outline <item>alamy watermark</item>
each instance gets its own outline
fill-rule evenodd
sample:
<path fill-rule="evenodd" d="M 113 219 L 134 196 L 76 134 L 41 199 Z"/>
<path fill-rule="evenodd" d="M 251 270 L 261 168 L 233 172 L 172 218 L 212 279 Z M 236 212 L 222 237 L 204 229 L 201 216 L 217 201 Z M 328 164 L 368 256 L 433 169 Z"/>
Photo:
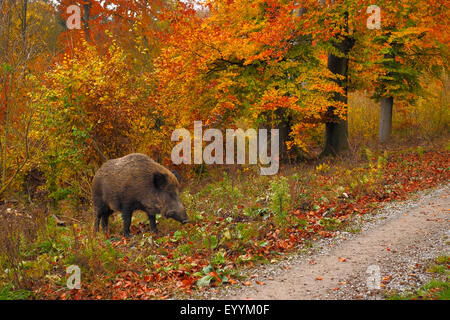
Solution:
<path fill-rule="evenodd" d="M 366 13 L 371 14 L 368 18 L 366 24 L 368 29 L 372 30 L 375 29 L 380 29 L 381 27 L 381 8 L 376 5 L 371 5 L 367 8 Z"/>
<path fill-rule="evenodd" d="M 81 29 L 81 8 L 77 5 L 71 5 L 67 7 L 66 12 L 69 16 L 66 21 L 66 25 L 69 30 Z M 381 29 L 381 10 L 379 6 L 375 5 L 371 5 L 367 8 L 366 13 L 371 14 L 368 18 L 366 24 L 368 29 Z M 299 8 L 294 10 L 294 15 L 299 15 L 303 14 L 304 10 L 305 9 Z"/>
<path fill-rule="evenodd" d="M 66 25 L 69 30 L 77 29 L 81 29 L 81 10 L 79 6 L 75 5 L 71 5 L 67 7 L 66 12 L 66 13 L 70 15 L 67 19 L 66 21 Z"/>
<path fill-rule="evenodd" d="M 370 275 L 369 276 L 366 282 L 369 289 L 370 290 L 377 290 L 381 288 L 381 274 L 380 267 L 377 265 L 371 265 L 367 268 L 366 273 Z"/>
<path fill-rule="evenodd" d="M 66 282 L 67 288 L 71 290 L 74 289 L 80 289 L 81 287 L 81 271 L 78 265 L 71 265 L 66 269 L 66 273 L 71 275 L 68 278 Z"/>
<path fill-rule="evenodd" d="M 261 167 L 260 170 L 261 175 L 273 175 L 279 172 L 279 129 L 270 129 L 270 157 L 268 154 L 268 129 L 262 129 L 257 130 L 253 129 L 226 129 L 225 137 L 226 141 L 225 145 L 222 131 L 218 129 L 208 129 L 203 133 L 202 121 L 194 121 L 193 154 L 193 164 L 236 164 L 246 164 L 246 137 L 248 140 L 248 160 L 247 164 L 255 164 L 259 163 L 267 167 Z M 191 134 L 188 129 L 181 128 L 176 130 L 172 133 L 171 140 L 179 143 L 172 149 L 171 157 L 173 164 L 192 164 L 192 144 Z M 203 142 L 211 142 L 206 146 L 203 150 Z"/>

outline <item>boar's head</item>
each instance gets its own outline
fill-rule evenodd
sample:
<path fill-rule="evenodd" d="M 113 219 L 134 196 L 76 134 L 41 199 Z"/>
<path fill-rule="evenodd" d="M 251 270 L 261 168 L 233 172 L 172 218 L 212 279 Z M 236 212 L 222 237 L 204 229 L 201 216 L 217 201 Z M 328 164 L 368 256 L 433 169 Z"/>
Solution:
<path fill-rule="evenodd" d="M 155 172 L 153 178 L 154 187 L 157 191 L 160 208 L 162 215 L 166 217 L 171 218 L 184 224 L 190 222 L 185 209 L 180 199 L 180 187 L 176 177 L 171 174 L 173 173 L 163 173 Z"/>

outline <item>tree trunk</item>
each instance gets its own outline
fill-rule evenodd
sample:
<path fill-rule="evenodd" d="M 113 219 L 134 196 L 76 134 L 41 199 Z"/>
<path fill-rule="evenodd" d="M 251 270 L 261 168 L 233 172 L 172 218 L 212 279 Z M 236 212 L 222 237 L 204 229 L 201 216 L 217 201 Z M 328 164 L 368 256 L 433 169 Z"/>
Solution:
<path fill-rule="evenodd" d="M 334 108 L 329 108 L 328 114 L 332 121 L 326 122 L 325 141 L 324 148 L 321 156 L 330 155 L 336 155 L 349 149 L 348 138 L 348 125 L 347 118 L 343 119 L 340 119 L 333 114 Z M 349 38 L 336 45 L 336 48 L 346 56 L 342 57 L 338 57 L 332 54 L 329 54 L 328 59 L 328 69 L 334 73 L 345 76 L 345 80 L 337 80 L 338 85 L 345 88 L 345 93 L 341 94 L 335 93 L 334 101 L 348 103 L 347 90 L 347 84 L 348 58 L 346 57 L 352 46 L 352 42 Z M 347 117 L 347 112 L 345 112 L 345 117 Z"/>
<path fill-rule="evenodd" d="M 1 143 L 1 186 L 5 185 L 7 178 L 6 176 L 7 172 L 7 165 L 6 161 L 8 145 L 9 115 L 9 96 L 11 88 L 12 79 L 12 75 L 6 72 L 2 75 L 1 82 L 4 96 L 2 109 L 4 109 L 3 119 L 4 117 L 3 135 Z M 1 21 L 4 25 L 5 30 L 3 31 L 2 38 L 4 42 L 4 50 L 3 54 L 4 58 L 0 62 L 8 64 L 11 55 L 9 51 L 10 47 L 11 30 L 12 22 L 12 16 L 13 4 L 11 0 L 10 1 L 4 2 L 0 8 L 5 14 L 2 18 L 5 17 L 5 19 Z"/>
<path fill-rule="evenodd" d="M 393 101 L 394 101 L 393 97 L 384 97 L 381 101 L 380 117 L 379 136 L 379 141 L 382 143 L 386 142 L 389 139 L 392 132 L 392 121 Z"/>
<path fill-rule="evenodd" d="M 292 155 L 287 148 L 286 143 L 289 139 L 289 135 L 292 127 L 291 119 L 287 118 L 284 108 L 279 108 L 274 111 L 275 120 L 279 122 L 276 126 L 272 126 L 272 122 L 270 118 L 270 112 L 263 114 L 267 118 L 264 123 L 259 126 L 259 129 L 267 129 L 267 149 L 270 155 L 271 153 L 271 129 L 279 129 L 279 152 L 280 162 L 289 162 L 293 157 L 295 162 L 298 159 L 297 150 L 293 150 Z"/>
<path fill-rule="evenodd" d="M 90 15 L 90 11 L 92 7 L 92 2 L 89 0 L 90 1 L 86 1 L 83 6 L 84 12 L 84 19 L 83 17 L 84 23 L 84 29 L 86 42 L 90 43 L 89 42 L 93 39 L 91 39 L 90 26 L 90 19 L 91 19 Z"/>
<path fill-rule="evenodd" d="M 27 18 L 28 0 L 24 0 L 22 6 L 22 13 L 21 20 L 22 24 L 21 26 L 21 30 L 23 45 L 23 52 L 26 52 L 26 48 L 27 36 L 26 38 L 27 30 Z"/>
<path fill-rule="evenodd" d="M 388 141 L 391 135 L 392 131 L 392 117 L 394 97 L 390 96 L 385 96 L 381 99 L 380 108 L 380 115 L 379 138 L 379 142 L 384 143 Z M 384 59 L 389 61 L 394 59 L 394 56 L 391 54 L 385 54 Z M 388 95 L 384 86 L 383 86 L 384 94 Z M 392 76 L 389 72 L 386 76 Z M 396 44 L 391 44 L 394 45 Z"/>
<path fill-rule="evenodd" d="M 323 156 L 328 155 L 336 155 L 345 151 L 349 149 L 348 138 L 348 124 L 347 120 L 342 120 L 338 122 L 330 122 L 326 123 L 325 138 L 325 144 L 324 149 L 322 153 Z"/>

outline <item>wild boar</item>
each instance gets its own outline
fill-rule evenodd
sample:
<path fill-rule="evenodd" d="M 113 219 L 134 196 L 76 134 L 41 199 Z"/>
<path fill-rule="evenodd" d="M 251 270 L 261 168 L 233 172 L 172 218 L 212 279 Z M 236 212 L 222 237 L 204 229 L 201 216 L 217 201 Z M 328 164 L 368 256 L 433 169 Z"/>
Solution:
<path fill-rule="evenodd" d="M 178 180 L 171 171 L 156 162 L 144 154 L 135 153 L 105 162 L 96 173 L 92 182 L 92 192 L 94 209 L 96 214 L 94 230 L 99 231 L 99 224 L 101 219 L 102 230 L 106 232 L 108 227 L 108 218 L 115 211 L 121 211 L 123 222 L 123 234 L 129 237 L 132 214 L 135 210 L 142 210 L 146 213 L 150 222 L 150 229 L 157 234 L 157 229 L 155 217 L 158 212 L 165 217 L 171 218 L 184 224 L 189 222 L 185 209 L 179 197 L 180 187 Z"/>

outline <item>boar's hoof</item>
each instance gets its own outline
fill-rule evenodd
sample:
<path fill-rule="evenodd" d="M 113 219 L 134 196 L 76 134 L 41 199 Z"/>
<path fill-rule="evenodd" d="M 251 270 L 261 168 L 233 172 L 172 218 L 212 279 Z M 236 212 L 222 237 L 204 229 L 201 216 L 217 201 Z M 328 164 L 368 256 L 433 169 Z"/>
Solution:
<path fill-rule="evenodd" d="M 127 233 L 123 232 L 122 231 L 122 236 L 127 239 L 130 239 L 131 237 L 130 233 L 128 231 Z"/>

